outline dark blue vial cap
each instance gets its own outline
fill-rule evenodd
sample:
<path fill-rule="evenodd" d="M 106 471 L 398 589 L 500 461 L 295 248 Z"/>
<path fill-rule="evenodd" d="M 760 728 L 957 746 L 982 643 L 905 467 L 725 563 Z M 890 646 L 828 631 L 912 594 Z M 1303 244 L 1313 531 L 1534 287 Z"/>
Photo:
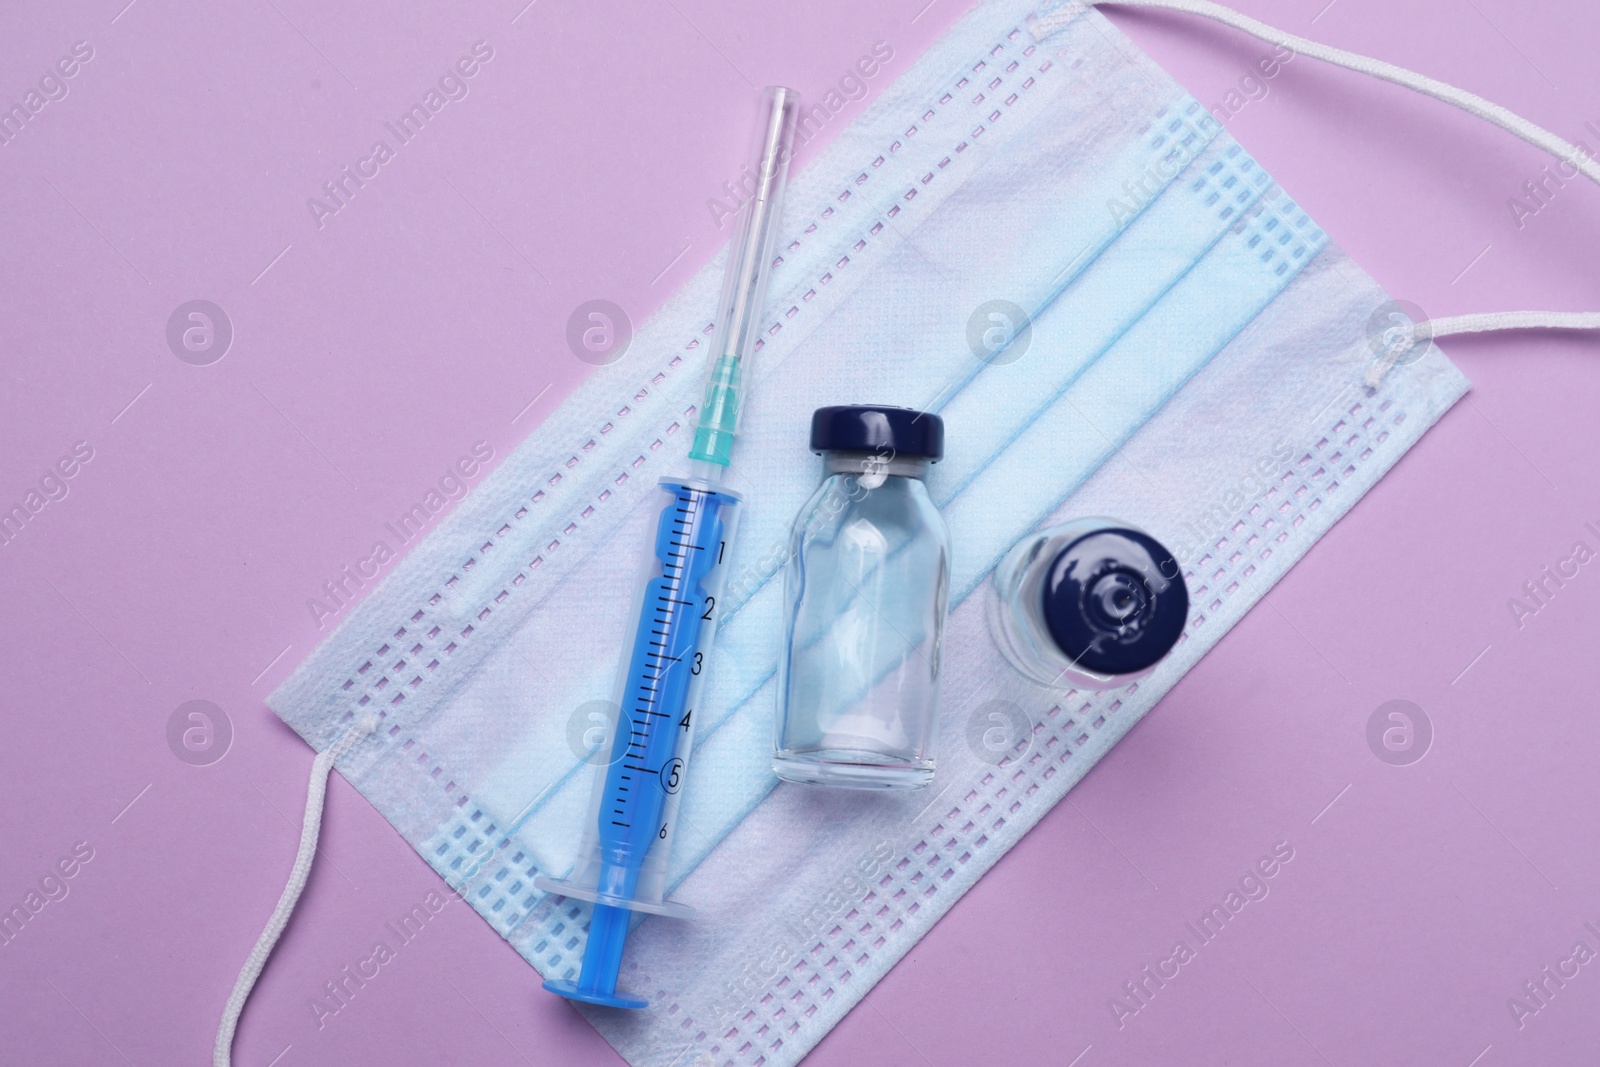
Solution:
<path fill-rule="evenodd" d="M 944 445 L 944 425 L 940 416 L 907 408 L 875 405 L 849 405 L 818 408 L 814 413 L 811 424 L 810 447 L 813 452 L 844 451 L 883 453 L 887 456 L 926 458 L 936 462 L 943 457 Z"/>
<path fill-rule="evenodd" d="M 1108 526 L 1088 533 L 1062 548 L 1051 565 L 1043 589 L 1044 618 L 1054 642 L 1066 656 L 1093 674 L 1116 676 L 1138 674 L 1156 665 L 1177 642 L 1187 621 L 1188 595 L 1180 567 L 1168 549 L 1140 530 Z"/>

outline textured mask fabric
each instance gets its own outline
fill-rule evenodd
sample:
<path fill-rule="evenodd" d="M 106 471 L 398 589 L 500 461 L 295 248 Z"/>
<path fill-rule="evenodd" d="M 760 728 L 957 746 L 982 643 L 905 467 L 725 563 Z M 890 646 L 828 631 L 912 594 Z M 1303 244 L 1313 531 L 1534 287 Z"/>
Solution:
<path fill-rule="evenodd" d="M 994 0 L 968 14 L 792 183 L 732 485 L 747 498 L 672 855 L 673 896 L 701 910 L 700 921 L 645 920 L 634 929 L 621 984 L 653 1001 L 643 1013 L 591 1012 L 596 1027 L 632 1064 L 795 1063 L 1467 389 L 1465 380 L 1435 348 L 1408 365 L 1375 367 L 1365 324 L 1386 297 L 1182 89 L 1094 11 L 1034 40 L 1035 4 Z M 532 888 L 534 875 L 563 876 L 573 863 L 617 665 L 658 478 L 682 467 L 694 426 L 721 258 L 703 269 L 638 332 L 626 360 L 599 370 L 396 568 L 268 702 L 319 751 L 373 710 L 382 726 L 338 762 L 342 772 L 481 915 L 545 976 L 576 974 L 589 908 Z M 947 419 L 947 457 L 928 479 L 955 541 L 937 779 L 927 790 L 897 798 L 774 785 L 770 755 L 787 527 L 821 474 L 807 458 L 807 416 L 818 405 L 866 401 L 932 408 Z M 984 624 L 987 571 L 1014 540 L 1045 522 L 1109 513 L 1141 525 L 1180 551 L 1194 607 L 1183 641 L 1151 677 L 1107 694 L 1043 690 L 1006 667 Z M 994 300 L 1020 307 L 1027 327 L 997 351 L 969 344 L 969 324 Z"/>

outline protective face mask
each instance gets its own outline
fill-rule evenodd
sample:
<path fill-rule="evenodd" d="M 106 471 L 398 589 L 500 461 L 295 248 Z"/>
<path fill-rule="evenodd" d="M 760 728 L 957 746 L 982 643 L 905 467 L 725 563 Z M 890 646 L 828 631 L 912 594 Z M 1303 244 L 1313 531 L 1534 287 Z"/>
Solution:
<path fill-rule="evenodd" d="M 621 984 L 653 1001 L 645 1012 L 580 1009 L 631 1064 L 793 1064 L 1349 509 L 1468 387 L 1416 323 L 1376 345 L 1368 328 L 1388 298 L 1182 89 L 1095 11 L 1016 0 L 989 0 L 967 15 L 790 184 L 766 327 L 732 470 L 745 506 L 669 868 L 674 897 L 698 909 L 699 920 L 645 919 L 631 936 Z M 221 1064 L 245 997 L 306 879 L 325 777 L 334 764 L 482 917 L 546 978 L 575 975 L 589 906 L 535 889 L 535 876 L 565 877 L 574 862 L 596 766 L 604 761 L 636 565 L 653 523 L 655 479 L 682 465 L 690 444 L 723 261 L 719 256 L 640 329 L 625 360 L 599 369 L 371 593 L 268 701 L 317 751 L 306 835 L 289 888 L 239 980 L 217 1043 Z M 814 407 L 867 400 L 935 410 L 947 420 L 947 456 L 928 479 L 955 539 L 937 778 L 925 791 L 894 797 L 778 785 L 770 767 L 783 567 L 793 516 L 816 484 L 805 435 Z M 1151 676 L 1109 693 L 1042 690 L 1006 665 L 987 630 L 981 587 L 1013 541 L 1042 524 L 1112 513 L 1158 535 L 1183 559 L 1193 607 L 1185 638 Z"/>

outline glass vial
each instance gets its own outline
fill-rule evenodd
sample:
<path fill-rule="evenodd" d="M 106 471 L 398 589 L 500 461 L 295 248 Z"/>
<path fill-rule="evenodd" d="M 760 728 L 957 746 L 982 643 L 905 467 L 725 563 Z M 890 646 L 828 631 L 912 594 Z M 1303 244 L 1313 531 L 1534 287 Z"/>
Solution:
<path fill-rule="evenodd" d="M 1181 569 L 1172 553 L 1143 530 L 1113 518 L 1087 518 L 1035 532 L 1014 545 L 995 568 L 989 605 L 990 629 L 1005 658 L 1028 678 L 1047 686 L 1101 689 L 1118 687 L 1149 673 L 1179 641 L 1188 618 L 1188 593 Z"/>
<path fill-rule="evenodd" d="M 948 531 L 923 481 L 930 464 L 943 457 L 943 422 L 935 415 L 889 406 L 845 406 L 817 409 L 812 420 L 811 448 L 824 456 L 824 480 L 795 518 L 785 579 L 785 642 L 780 668 L 774 771 L 787 781 L 857 788 L 912 789 L 933 779 L 940 652 L 948 600 L 950 548 Z"/>

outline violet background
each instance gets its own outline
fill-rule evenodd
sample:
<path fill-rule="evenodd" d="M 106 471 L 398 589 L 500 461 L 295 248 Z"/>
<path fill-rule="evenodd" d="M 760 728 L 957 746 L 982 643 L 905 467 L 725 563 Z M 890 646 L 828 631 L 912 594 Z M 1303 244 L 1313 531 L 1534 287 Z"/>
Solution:
<path fill-rule="evenodd" d="M 571 309 L 600 296 L 642 320 L 725 241 L 705 204 L 739 168 L 751 83 L 785 82 L 818 97 L 880 39 L 896 56 L 868 86 L 875 95 L 966 10 L 962 0 L 499 2 L 319 5 L 306 0 L 250 0 L 232 5 L 70 0 L 0 14 L 0 101 L 11 104 L 80 39 L 96 56 L 0 155 L 0 508 L 19 502 L 48 465 L 86 439 L 95 456 L 0 554 L 5 674 L 0 765 L 0 907 L 9 908 L 81 839 L 96 855 L 0 954 L 0 1062 L 205 1063 L 224 998 L 281 889 L 294 851 L 311 752 L 261 702 L 321 637 L 304 604 L 479 439 L 504 457 L 588 371 L 563 342 Z M 1524 334 L 1445 343 L 1476 388 L 814 1051 L 808 1064 L 1572 1064 L 1596 1062 L 1600 1041 L 1600 963 L 1588 966 L 1519 1030 L 1506 1001 L 1600 923 L 1600 728 L 1595 713 L 1600 569 L 1591 563 L 1519 630 L 1506 601 L 1600 522 L 1600 353 L 1593 338 Z M 1502 132 L 1405 91 L 1296 59 L 1227 127 L 1383 286 L 1436 315 L 1523 308 L 1596 309 L 1600 190 L 1571 183 L 1519 230 L 1506 204 L 1547 160 Z M 441 882 L 370 806 L 336 776 L 311 887 L 244 1017 L 236 1064 L 621 1062 L 468 908 L 448 907 L 320 1031 L 305 1002 Z M 1600 146 L 1600 9 L 1571 0 L 1240 0 L 1239 8 L 1291 31 L 1401 63 L 1481 93 L 1568 137 Z M 303 204 L 479 38 L 497 53 L 469 88 L 319 232 Z M 1218 104 L 1268 47 L 1189 17 L 1114 10 L 1110 16 L 1207 105 Z M 1280 840 L 1296 857 L 1201 956 L 1119 1029 L 1106 1002 Z M 220 303 L 236 330 L 227 357 L 205 368 L 179 362 L 164 343 L 167 315 L 197 296 Z M 1415 700 L 1434 723 L 1433 749 L 1418 764 L 1393 768 L 1367 749 L 1367 716 L 1393 698 Z M 210 767 L 181 763 L 165 739 L 168 716 L 189 699 L 214 700 L 233 722 L 232 750 Z"/>

